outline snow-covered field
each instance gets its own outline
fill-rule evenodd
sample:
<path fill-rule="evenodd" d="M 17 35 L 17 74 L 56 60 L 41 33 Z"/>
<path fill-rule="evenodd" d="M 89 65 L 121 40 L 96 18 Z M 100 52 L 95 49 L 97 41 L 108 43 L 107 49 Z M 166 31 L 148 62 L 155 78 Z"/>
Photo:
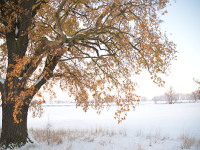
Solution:
<path fill-rule="evenodd" d="M 35 137 L 35 141 L 34 144 L 29 144 L 20 149 L 27 150 L 27 149 L 42 150 L 65 150 L 69 149 L 74 150 L 144 150 L 179 150 L 183 149 L 200 150 L 200 103 L 189 103 L 185 104 L 181 104 L 175 104 L 171 105 L 165 104 L 142 104 L 136 107 L 136 110 L 128 113 L 128 118 L 119 125 L 114 118 L 115 106 L 112 106 L 109 111 L 105 110 L 99 115 L 97 115 L 95 110 L 89 109 L 88 113 L 84 113 L 81 108 L 76 108 L 72 105 L 68 106 L 44 106 L 44 115 L 40 118 L 32 118 L 29 112 L 28 125 L 32 138 Z M 45 140 L 41 140 L 41 136 L 48 136 Z M 52 136 L 56 136 L 54 141 Z"/>

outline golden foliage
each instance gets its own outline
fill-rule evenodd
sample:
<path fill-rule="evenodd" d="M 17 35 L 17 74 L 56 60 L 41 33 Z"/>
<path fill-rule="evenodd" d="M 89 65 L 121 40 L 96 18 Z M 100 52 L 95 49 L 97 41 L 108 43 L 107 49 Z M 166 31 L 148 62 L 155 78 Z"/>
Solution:
<path fill-rule="evenodd" d="M 32 7 L 26 8 L 20 2 L 16 6 L 10 2 L 11 9 L 5 4 L 1 4 L 3 16 L 0 17 L 2 23 L 0 32 L 5 35 L 8 33 L 14 36 L 10 39 L 16 46 L 14 50 L 10 50 L 8 46 L 8 38 L 2 35 L 3 43 L 0 48 L 0 53 L 6 57 L 0 57 L 0 59 L 5 65 L 0 64 L 0 71 L 6 75 L 7 85 L 11 91 L 16 91 L 13 93 L 9 93 L 7 99 L 17 99 L 15 115 L 19 110 L 22 101 L 29 103 L 43 85 L 45 91 L 52 92 L 53 85 L 59 83 L 62 90 L 68 91 L 69 95 L 74 97 L 78 107 L 82 106 L 85 112 L 91 106 L 100 112 L 105 106 L 109 106 L 110 102 L 115 101 L 118 108 L 115 114 L 115 118 L 120 122 L 125 119 L 128 111 L 138 103 L 140 98 L 135 93 L 135 81 L 131 78 L 133 74 L 138 74 L 144 69 L 148 70 L 153 81 L 162 87 L 164 83 L 159 76 L 159 74 L 167 73 L 171 60 L 175 59 L 175 44 L 167 39 L 165 34 L 161 33 L 159 26 L 162 21 L 158 16 L 167 13 L 164 9 L 168 3 L 168 0 L 153 0 L 149 1 L 137 0 L 100 0 L 49 0 L 33 2 Z M 22 51 L 22 40 L 26 35 L 28 38 L 28 44 L 23 54 Z M 23 23 L 29 21 L 29 25 Z M 89 102 L 94 99 L 94 103 Z M 7 41 L 7 47 L 4 45 Z M 37 95 L 42 98 L 41 94 Z M 6 65 L 8 61 L 9 66 Z"/>

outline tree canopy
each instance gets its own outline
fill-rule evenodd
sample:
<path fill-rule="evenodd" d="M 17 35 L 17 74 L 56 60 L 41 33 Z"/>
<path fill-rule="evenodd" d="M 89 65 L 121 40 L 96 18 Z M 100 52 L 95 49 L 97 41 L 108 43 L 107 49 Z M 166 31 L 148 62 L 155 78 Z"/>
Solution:
<path fill-rule="evenodd" d="M 175 44 L 171 41 L 161 32 L 160 27 L 161 21 L 160 16 L 166 13 L 165 8 L 169 2 L 165 0 L 68 0 L 4 0 L 0 2 L 0 62 L 0 89 L 2 98 L 11 101 L 15 103 L 15 114 L 16 120 L 22 106 L 26 103 L 30 103 L 34 96 L 41 96 L 41 87 L 51 94 L 54 84 L 58 83 L 62 90 L 68 91 L 69 95 L 73 96 L 78 106 L 82 106 L 86 112 L 88 108 L 90 99 L 94 99 L 96 103 L 92 106 L 100 111 L 105 104 L 107 104 L 114 99 L 119 107 L 115 117 L 119 119 L 119 122 L 124 119 L 124 115 L 121 116 L 121 112 L 126 113 L 139 97 L 135 93 L 135 82 L 132 77 L 133 74 L 138 74 L 144 69 L 148 70 L 153 81 L 159 85 L 164 85 L 159 75 L 166 73 L 171 61 L 175 58 Z"/>

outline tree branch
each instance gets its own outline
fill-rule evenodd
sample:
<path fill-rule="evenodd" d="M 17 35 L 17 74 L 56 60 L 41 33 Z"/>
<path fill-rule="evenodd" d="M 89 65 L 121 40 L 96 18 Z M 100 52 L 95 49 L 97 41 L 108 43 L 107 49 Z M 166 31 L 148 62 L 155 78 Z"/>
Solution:
<path fill-rule="evenodd" d="M 8 21 L 0 15 L 0 22 L 1 20 L 4 25 L 8 25 Z"/>
<path fill-rule="evenodd" d="M 32 74 L 38 67 L 38 66 L 41 62 L 43 57 L 44 57 L 45 53 L 47 53 L 49 51 L 49 47 L 47 46 L 47 42 L 46 40 L 48 39 L 44 38 L 35 50 L 34 56 L 30 59 L 30 61 L 26 63 L 21 71 L 20 76 L 21 78 L 22 76 L 21 82 L 22 84 L 26 84 L 28 80 Z"/>
<path fill-rule="evenodd" d="M 52 55 L 48 55 L 45 63 L 45 66 L 42 73 L 41 74 L 34 85 L 30 87 L 32 88 L 30 89 L 34 89 L 33 94 L 34 95 L 38 92 L 41 87 L 52 77 L 53 77 L 53 71 L 55 68 L 61 57 L 61 55 L 57 55 L 53 56 Z"/>
<path fill-rule="evenodd" d="M 60 12 L 61 12 L 63 7 L 67 1 L 68 0 L 63 0 L 59 6 L 55 14 L 55 19 L 58 31 L 58 32 L 62 38 L 63 40 L 63 42 L 66 38 L 66 35 L 65 37 L 64 32 L 61 26 L 60 19 L 59 14 L 60 16 Z"/>
<path fill-rule="evenodd" d="M 2 32 L 0 32 L 0 38 L 3 37 L 4 39 L 5 35 L 3 32 Z"/>
<path fill-rule="evenodd" d="M 139 49 L 130 42 L 129 42 L 132 47 L 136 50 L 138 51 L 138 52 L 142 57 L 146 64 L 148 71 L 150 71 L 150 68 L 148 63 L 146 59 L 145 58 L 144 54 L 142 53 L 140 49 Z"/>

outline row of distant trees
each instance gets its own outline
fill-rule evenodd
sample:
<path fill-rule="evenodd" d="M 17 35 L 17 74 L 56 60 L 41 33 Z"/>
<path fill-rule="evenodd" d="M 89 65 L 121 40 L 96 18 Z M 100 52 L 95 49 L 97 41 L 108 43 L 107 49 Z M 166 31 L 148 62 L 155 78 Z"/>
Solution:
<path fill-rule="evenodd" d="M 197 83 L 199 85 L 198 89 L 189 94 L 184 94 L 176 93 L 173 87 L 171 87 L 165 92 L 166 93 L 160 96 L 156 96 L 152 98 L 154 99 L 152 99 L 155 103 L 162 102 L 167 102 L 169 104 L 177 103 L 178 102 L 182 102 L 188 100 L 195 102 L 198 102 L 196 101 L 200 100 L 200 81 L 196 80 L 194 80 L 196 84 Z"/>
<path fill-rule="evenodd" d="M 169 104 L 173 104 L 174 103 L 187 101 L 198 102 L 196 101 L 200 100 L 200 93 L 197 91 L 191 92 L 193 93 L 187 94 L 175 93 L 175 92 L 172 87 L 171 89 L 170 87 L 169 92 L 168 90 L 165 94 L 158 96 L 153 97 L 152 100 L 156 103 L 160 102 L 164 102 Z"/>

